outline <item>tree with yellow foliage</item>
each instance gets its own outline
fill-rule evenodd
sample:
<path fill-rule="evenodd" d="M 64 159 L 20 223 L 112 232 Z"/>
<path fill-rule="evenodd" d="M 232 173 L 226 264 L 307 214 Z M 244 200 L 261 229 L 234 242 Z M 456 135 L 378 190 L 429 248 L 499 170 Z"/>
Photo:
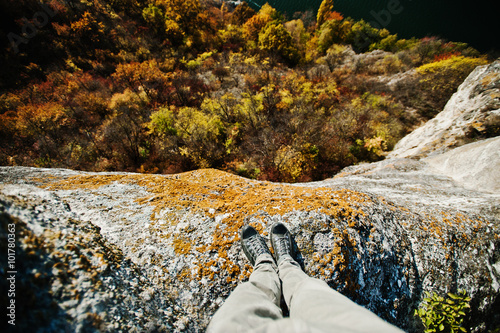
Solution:
<path fill-rule="evenodd" d="M 281 56 L 285 60 L 292 64 L 292 65 L 297 63 L 299 59 L 299 54 L 297 48 L 291 35 L 282 24 L 270 24 L 264 29 L 263 29 L 259 35 L 259 48 L 264 51 L 269 53 L 272 56 L 276 55 Z"/>
<path fill-rule="evenodd" d="M 238 25 L 242 25 L 243 24 L 249 19 L 255 15 L 255 11 L 246 3 L 248 2 L 242 2 L 241 4 L 237 6 L 233 12 L 231 14 L 231 20 L 230 18 L 231 23 Z"/>
<path fill-rule="evenodd" d="M 326 22 L 328 17 L 329 17 L 333 10 L 333 0 L 323 0 L 319 8 L 317 15 L 317 28 L 320 28 L 323 23 Z"/>
<path fill-rule="evenodd" d="M 280 13 L 274 8 L 267 3 L 261 7 L 258 13 L 250 18 L 243 26 L 245 38 L 249 41 L 257 42 L 259 37 L 259 33 L 266 27 L 269 22 L 276 21 L 281 23 L 282 17 Z"/>
<path fill-rule="evenodd" d="M 85 11 L 81 19 L 72 23 L 71 24 L 71 30 L 77 37 L 81 39 L 85 42 L 90 42 L 95 43 L 99 42 L 104 39 L 104 31 L 105 27 L 103 23 L 97 20 L 96 16 L 92 14 L 89 11 Z"/>
<path fill-rule="evenodd" d="M 157 0 L 156 3 L 158 7 L 163 8 L 166 20 L 171 20 L 177 23 L 185 32 L 190 32 L 198 28 L 197 23 L 196 25 L 198 14 L 200 13 L 201 9 L 199 0 Z"/>
<path fill-rule="evenodd" d="M 252 41 L 256 42 L 258 39 L 260 31 L 270 22 L 272 21 L 272 18 L 268 15 L 257 14 L 252 17 L 243 25 L 243 29 L 244 35 L 247 41 Z"/>
<path fill-rule="evenodd" d="M 186 35 L 193 35 L 199 32 L 201 20 L 201 9 L 199 0 L 157 0 L 144 9 L 142 13 L 143 17 L 153 28 L 156 32 L 166 37 L 173 45 L 180 45 Z"/>

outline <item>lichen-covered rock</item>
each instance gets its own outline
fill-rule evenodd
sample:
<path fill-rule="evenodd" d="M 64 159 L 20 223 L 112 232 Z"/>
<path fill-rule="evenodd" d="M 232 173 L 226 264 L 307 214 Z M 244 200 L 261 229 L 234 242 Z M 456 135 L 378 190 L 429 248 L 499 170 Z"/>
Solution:
<path fill-rule="evenodd" d="M 2 306 L 15 301 L 15 318 L 9 317 L 8 332 L 83 332 L 106 331 L 142 332 L 146 329 L 151 330 L 170 331 L 174 326 L 178 312 L 183 312 L 175 303 L 170 295 L 150 281 L 142 272 L 140 268 L 123 255 L 122 251 L 103 237 L 98 227 L 89 222 L 74 219 L 67 205 L 54 196 L 46 193 L 27 198 L 22 195 L 14 197 L 0 198 L 0 226 L 2 239 L 14 230 L 15 237 L 15 260 L 7 262 L 7 242 L 1 241 L 2 292 L 5 283 L 4 274 L 10 277 L 15 276 L 15 286 L 12 293 L 2 293 Z"/>
<path fill-rule="evenodd" d="M 44 290 L 34 297 L 50 297 L 59 309 L 46 310 L 46 321 L 78 331 L 89 328 L 89 320 L 96 330 L 120 331 L 147 330 L 201 332 L 232 290 L 251 274 L 251 267 L 240 249 L 238 231 L 245 223 L 253 224 L 265 235 L 273 222 L 282 221 L 291 229 L 300 253 L 300 261 L 307 273 L 324 280 L 333 288 L 407 331 L 417 332 L 422 330 L 413 314 L 425 291 L 447 292 L 465 289 L 472 298 L 472 313 L 467 323 L 473 332 L 483 332 L 500 325 L 498 314 L 500 269 L 499 198 L 497 194 L 466 190 L 447 177 L 431 174 L 425 161 L 393 160 L 348 169 L 336 178 L 320 182 L 296 185 L 254 181 L 215 170 L 201 170 L 175 175 L 150 175 L 115 173 L 88 173 L 65 170 L 10 167 L 0 167 L 0 196 L 4 217 L 16 220 L 17 240 L 21 258 L 35 250 L 31 268 L 20 272 L 19 278 L 36 283 L 33 272 L 40 272 L 44 278 Z M 61 279 L 60 270 L 69 277 Z"/>
<path fill-rule="evenodd" d="M 477 67 L 459 87 L 457 91 L 450 99 L 443 110 L 434 118 L 399 141 L 393 151 L 389 154 L 389 158 L 401 158 L 405 157 L 420 158 L 442 153 L 471 141 L 476 137 L 490 137 L 499 135 L 498 130 L 500 123 L 500 59 L 490 64 Z"/>

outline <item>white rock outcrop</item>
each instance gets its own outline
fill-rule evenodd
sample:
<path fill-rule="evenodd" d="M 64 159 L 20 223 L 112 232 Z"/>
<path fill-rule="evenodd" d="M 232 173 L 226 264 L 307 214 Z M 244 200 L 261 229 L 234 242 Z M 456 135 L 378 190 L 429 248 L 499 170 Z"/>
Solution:
<path fill-rule="evenodd" d="M 491 64 L 477 67 L 459 87 L 457 91 L 450 99 L 443 110 L 434 118 L 399 141 L 392 152 L 388 156 L 388 158 L 420 158 L 445 152 L 451 149 L 467 143 L 466 138 L 476 131 L 479 135 L 485 130 L 485 126 L 498 126 L 500 122 L 500 59 Z"/>
<path fill-rule="evenodd" d="M 439 173 L 451 177 L 465 188 L 473 190 L 495 193 L 500 193 L 500 137 L 497 137 L 465 145 L 454 149 L 442 154 L 429 157 L 424 160 Z"/>
<path fill-rule="evenodd" d="M 174 175 L 75 172 L 70 170 L 15 167 L 0 167 L 0 207 L 1 237 L 7 237 L 7 224 L 15 224 L 19 299 L 37 300 L 18 304 L 20 324 L 27 330 L 35 325 L 42 332 L 50 327 L 63 331 L 109 331 L 203 332 L 213 314 L 233 289 L 250 275 L 251 267 L 241 251 L 237 232 L 246 223 L 251 223 L 265 233 L 276 220 L 288 224 L 301 253 L 298 259 L 308 274 L 324 280 L 333 288 L 408 332 L 420 332 L 419 321 L 412 314 L 427 290 L 441 295 L 463 289 L 472 297 L 472 320 L 468 325 L 475 332 L 485 332 L 500 323 L 493 313 L 499 300 L 500 196 L 466 189 L 451 178 L 432 173 L 432 168 L 424 161 L 400 159 L 352 167 L 334 179 L 304 184 L 287 184 L 256 181 L 209 169 Z M 8 256 L 0 256 L 2 266 Z"/>

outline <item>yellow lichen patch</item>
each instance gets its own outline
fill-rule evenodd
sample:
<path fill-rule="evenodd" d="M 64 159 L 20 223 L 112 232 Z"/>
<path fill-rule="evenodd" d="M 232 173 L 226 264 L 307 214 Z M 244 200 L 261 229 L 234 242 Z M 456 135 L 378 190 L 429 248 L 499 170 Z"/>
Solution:
<path fill-rule="evenodd" d="M 196 247 L 196 251 L 201 252 L 206 252 L 207 249 L 207 245 L 206 244 L 202 244 L 201 246 Z"/>
<path fill-rule="evenodd" d="M 51 189 L 94 189 L 113 183 L 122 183 L 142 186 L 154 195 L 139 199 L 139 203 L 147 203 L 155 206 L 157 212 L 164 208 L 190 208 L 202 212 L 209 213 L 209 209 L 217 213 L 232 212 L 239 212 L 245 214 L 254 214 L 260 211 L 273 215 L 285 213 L 295 209 L 308 211 L 315 210 L 341 217 L 346 217 L 361 213 L 355 209 L 358 203 L 369 201 L 368 197 L 360 193 L 347 190 L 334 190 L 330 188 L 311 188 L 292 185 L 261 182 L 249 180 L 220 171 L 208 169 L 174 175 L 146 175 L 138 174 L 116 175 L 77 175 L 55 182 L 50 181 L 47 185 Z"/>
<path fill-rule="evenodd" d="M 221 267 L 221 271 L 225 272 L 228 276 L 227 278 L 227 282 L 238 282 L 241 271 L 240 267 L 232 261 L 228 260 L 226 260 Z"/>
<path fill-rule="evenodd" d="M 251 265 L 247 264 L 245 264 L 241 273 L 239 277 L 240 281 L 241 281 L 245 280 L 249 278 L 252 271 L 253 271 L 253 267 Z"/>
<path fill-rule="evenodd" d="M 192 279 L 192 275 L 191 270 L 187 267 L 183 267 L 180 272 L 176 275 L 176 279 L 179 281 L 189 281 Z"/>
<path fill-rule="evenodd" d="M 351 251 L 356 251 L 356 242 L 345 229 L 342 233 L 338 228 L 333 228 L 332 233 L 336 236 L 336 240 L 331 250 L 325 253 L 324 251 L 318 251 L 314 252 L 312 258 L 320 272 L 323 278 L 329 278 L 333 275 L 334 270 L 347 277 L 352 276 L 347 271 L 350 261 Z"/>
<path fill-rule="evenodd" d="M 314 265 L 314 268 L 311 274 L 319 274 L 322 279 L 329 279 L 338 274 L 336 280 L 340 281 L 344 284 L 342 287 L 343 292 L 349 294 L 354 294 L 358 291 L 360 287 L 356 278 L 359 275 L 353 270 L 352 257 L 357 250 L 355 241 L 346 230 L 341 231 L 337 228 L 333 228 L 332 233 L 336 236 L 336 240 L 333 246 L 333 248 L 328 251 L 318 251 L 314 252 L 312 257 Z"/>
<path fill-rule="evenodd" d="M 68 177 L 63 180 L 51 178 L 45 179 L 38 179 L 42 183 L 49 184 L 48 189 L 55 190 L 87 189 L 96 189 L 102 186 L 111 184 L 116 181 L 121 181 L 129 176 L 124 174 L 122 175 L 88 175 L 84 174 L 82 175 L 77 175 Z"/>
<path fill-rule="evenodd" d="M 496 73 L 488 73 L 488 74 L 483 77 L 482 76 L 481 83 L 482 84 L 484 88 L 485 87 L 493 83 L 498 81 L 500 78 L 500 74 Z"/>
<path fill-rule="evenodd" d="M 249 224 L 254 227 L 260 234 L 264 236 L 264 226 L 260 223 L 253 222 Z"/>
<path fill-rule="evenodd" d="M 217 269 L 217 261 L 215 260 L 209 260 L 208 262 L 202 263 L 198 263 L 197 268 L 198 268 L 197 273 L 197 277 L 200 281 L 203 277 L 206 277 L 211 280 L 213 280 L 215 273 Z"/>
<path fill-rule="evenodd" d="M 184 253 L 184 255 L 189 253 L 192 245 L 189 239 L 183 237 L 177 236 L 172 240 L 175 253 L 179 255 Z"/>
<path fill-rule="evenodd" d="M 254 224 L 260 232 L 264 232 L 266 216 L 284 215 L 295 210 L 307 212 L 321 212 L 336 219 L 348 221 L 351 228 L 356 226 L 357 217 L 363 216 L 362 205 L 371 202 L 369 197 L 358 192 L 344 189 L 336 190 L 328 187 L 318 188 L 286 184 L 280 184 L 250 180 L 213 169 L 206 169 L 174 175 L 117 174 L 109 175 L 77 175 L 57 181 L 51 180 L 46 182 L 46 186 L 54 190 L 87 189 L 96 190 L 100 187 L 116 183 L 121 184 L 136 185 L 144 188 L 150 195 L 135 199 L 140 204 L 154 206 L 154 213 L 150 217 L 157 220 L 167 212 L 187 209 L 191 214 L 200 213 L 209 217 L 227 215 L 216 227 L 210 244 L 195 248 L 200 252 L 217 253 L 223 262 L 221 268 L 229 270 L 231 275 L 236 275 L 237 269 L 227 259 L 227 251 L 239 237 L 238 232 L 243 225 L 246 218 L 251 217 L 263 220 L 262 224 Z M 176 237 L 173 241 L 176 254 L 188 254 L 191 250 L 191 242 Z M 203 276 L 205 272 L 203 267 L 197 267 Z M 168 221 L 175 225 L 175 215 Z M 238 271 L 241 280 L 243 273 Z"/>

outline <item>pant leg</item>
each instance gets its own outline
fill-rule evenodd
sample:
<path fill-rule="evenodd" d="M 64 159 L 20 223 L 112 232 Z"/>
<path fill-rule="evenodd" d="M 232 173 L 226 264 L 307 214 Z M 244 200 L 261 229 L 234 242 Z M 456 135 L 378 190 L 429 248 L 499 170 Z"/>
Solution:
<path fill-rule="evenodd" d="M 289 308 L 291 319 L 296 319 L 310 323 L 314 327 L 327 332 L 379 332 L 383 333 L 402 332 L 401 330 L 386 322 L 370 311 L 358 305 L 328 286 L 324 281 L 310 277 L 304 273 L 297 262 L 290 257 L 280 262 L 279 269 L 279 275 L 282 282 L 282 287 L 284 298 Z"/>
<path fill-rule="evenodd" d="M 214 315 L 207 329 L 207 332 L 243 332 L 265 326 L 274 320 L 283 318 L 280 306 L 281 290 L 281 284 L 277 272 L 277 268 L 271 255 L 261 255 L 257 259 L 252 273 L 248 281 L 238 286 L 230 295 L 222 306 Z"/>

